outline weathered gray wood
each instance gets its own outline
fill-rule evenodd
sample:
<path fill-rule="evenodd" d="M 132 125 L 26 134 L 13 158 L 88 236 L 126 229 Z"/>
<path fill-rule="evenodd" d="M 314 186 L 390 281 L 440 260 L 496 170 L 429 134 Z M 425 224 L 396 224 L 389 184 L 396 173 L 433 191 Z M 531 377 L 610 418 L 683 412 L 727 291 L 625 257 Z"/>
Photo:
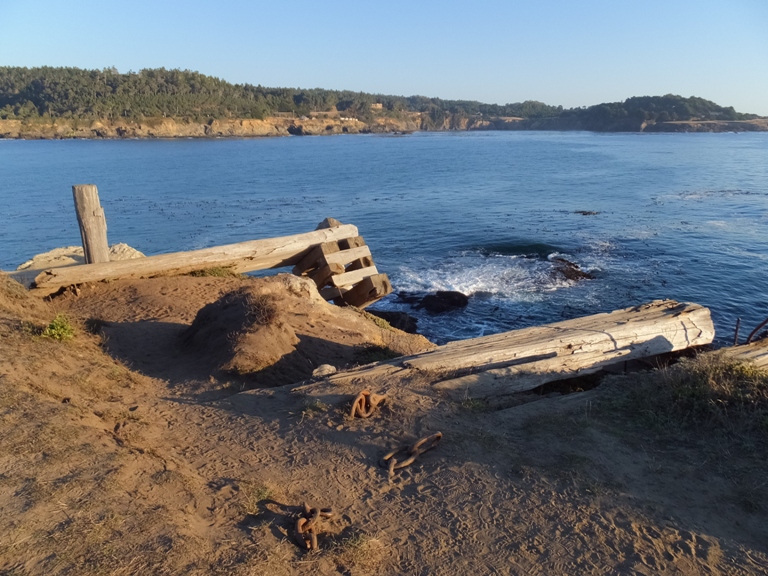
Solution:
<path fill-rule="evenodd" d="M 335 241 L 330 242 L 325 242 L 311 248 L 296 264 L 293 268 L 292 273 L 296 275 L 303 275 L 308 273 L 323 265 L 323 261 L 326 255 L 340 251 L 339 243 Z M 321 230 L 326 228 L 318 228 Z"/>
<path fill-rule="evenodd" d="M 365 268 L 331 277 L 332 284 L 336 287 L 343 287 L 350 286 L 359 282 L 367 277 L 378 274 L 378 270 L 375 266 L 371 266 Z"/>
<path fill-rule="evenodd" d="M 310 274 L 310 278 L 314 281 L 319 290 L 328 284 L 332 276 L 344 273 L 344 268 L 343 264 L 337 263 L 330 263 L 319 268 Z"/>
<path fill-rule="evenodd" d="M 750 344 L 731 347 L 714 352 L 723 354 L 729 358 L 739 361 L 749 362 L 760 368 L 768 369 L 768 339 L 750 343 Z"/>
<path fill-rule="evenodd" d="M 358 247 L 349 249 L 345 249 L 338 252 L 326 255 L 324 259 L 327 264 L 337 263 L 345 266 L 364 257 L 371 256 L 370 250 L 368 246 Z"/>
<path fill-rule="evenodd" d="M 364 308 L 374 303 L 392 292 L 392 287 L 387 274 L 378 274 L 365 278 L 343 295 L 343 301 L 350 305 L 360 308 Z"/>
<path fill-rule="evenodd" d="M 97 186 L 90 184 L 72 185 L 75 208 L 79 225 L 86 264 L 104 262 L 109 262 L 109 247 L 107 239 L 107 229 L 105 215 L 100 203 Z"/>
<path fill-rule="evenodd" d="M 67 286 L 110 279 L 144 277 L 187 272 L 212 267 L 224 267 L 236 272 L 245 272 L 293 265 L 312 247 L 318 244 L 359 235 L 355 225 L 343 225 L 302 234 L 257 240 L 187 252 L 180 252 L 130 260 L 48 269 L 36 275 L 33 288 L 38 295 L 47 295 Z"/>
<path fill-rule="evenodd" d="M 437 382 L 433 386 L 459 398 L 478 398 L 529 390 L 547 382 L 587 374 L 611 364 L 711 343 L 714 337 L 714 329 L 708 309 L 695 304 L 670 301 L 655 301 L 647 305 L 479 338 L 452 342 L 428 352 L 392 361 L 384 365 L 372 365 L 332 376 L 330 380 L 339 384 L 389 373 L 394 369 L 429 372 L 439 375 L 464 372 L 465 375 Z"/>

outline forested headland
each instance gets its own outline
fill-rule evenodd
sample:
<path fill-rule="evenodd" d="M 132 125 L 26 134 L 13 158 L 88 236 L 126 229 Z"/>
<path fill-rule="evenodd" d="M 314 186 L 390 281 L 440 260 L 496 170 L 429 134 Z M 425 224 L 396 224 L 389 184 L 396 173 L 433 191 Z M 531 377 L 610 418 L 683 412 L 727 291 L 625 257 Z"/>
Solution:
<path fill-rule="evenodd" d="M 422 96 L 397 96 L 325 89 L 271 88 L 248 84 L 234 84 L 196 72 L 164 69 L 146 69 L 136 72 L 119 73 L 116 69 L 89 70 L 67 67 L 0 67 L 0 121 L 16 128 L 17 134 L 0 129 L 0 137 L 27 137 L 22 127 L 37 128 L 30 137 L 46 137 L 45 125 L 60 127 L 51 137 L 89 137 L 172 136 L 176 126 L 185 126 L 178 136 L 304 134 L 354 132 L 380 132 L 426 130 L 481 130 L 506 129 L 622 131 L 675 131 L 733 129 L 751 130 L 768 128 L 756 115 L 741 113 L 702 98 L 672 95 L 632 97 L 624 101 L 570 109 L 534 101 L 526 101 L 501 105 L 463 100 L 447 100 Z M 166 130 L 155 133 L 141 131 L 141 125 L 157 126 L 164 121 Z M 88 123 L 98 123 L 96 129 L 90 130 Z M 262 125 L 276 119 L 268 128 Z"/>

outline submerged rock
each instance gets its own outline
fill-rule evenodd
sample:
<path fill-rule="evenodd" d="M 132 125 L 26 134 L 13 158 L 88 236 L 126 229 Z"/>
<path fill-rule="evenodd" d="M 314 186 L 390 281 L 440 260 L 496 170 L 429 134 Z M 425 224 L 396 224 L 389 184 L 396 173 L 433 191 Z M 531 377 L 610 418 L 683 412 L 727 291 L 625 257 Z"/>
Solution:
<path fill-rule="evenodd" d="M 431 314 L 439 314 L 463 308 L 467 306 L 469 301 L 469 297 L 461 292 L 455 291 L 437 291 L 436 293 L 423 296 L 415 294 L 403 292 L 398 292 L 398 297 L 399 301 L 409 304 L 416 310 L 424 309 Z"/>
<path fill-rule="evenodd" d="M 581 270 L 578 264 L 572 262 L 561 257 L 554 257 L 550 259 L 554 266 L 554 273 L 560 275 L 568 280 L 576 281 L 595 278 L 593 275 Z"/>

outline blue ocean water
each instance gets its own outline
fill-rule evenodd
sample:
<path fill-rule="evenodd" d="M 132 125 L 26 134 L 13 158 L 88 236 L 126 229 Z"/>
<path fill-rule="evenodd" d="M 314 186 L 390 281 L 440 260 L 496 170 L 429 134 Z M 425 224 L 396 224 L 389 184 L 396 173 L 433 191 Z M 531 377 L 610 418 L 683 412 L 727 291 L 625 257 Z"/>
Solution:
<path fill-rule="evenodd" d="M 11 269 L 38 252 L 81 243 L 70 192 L 72 183 L 97 183 L 107 216 L 110 242 L 125 242 L 149 255 L 313 230 L 326 215 L 357 225 L 371 248 L 379 269 L 389 274 L 397 291 L 423 292 L 449 288 L 472 295 L 468 309 L 439 317 L 417 312 L 421 330 L 437 341 L 471 337 L 624 307 L 663 297 L 696 302 L 711 307 L 721 343 L 731 340 L 735 319 L 742 317 L 743 333 L 768 316 L 768 134 L 598 134 L 579 132 L 459 132 L 385 136 L 377 135 L 236 140 L 0 141 L 0 269 Z M 566 257 L 594 275 L 596 279 L 573 283 L 553 273 L 552 257 Z M 393 295 L 376 306 L 414 312 Z"/>

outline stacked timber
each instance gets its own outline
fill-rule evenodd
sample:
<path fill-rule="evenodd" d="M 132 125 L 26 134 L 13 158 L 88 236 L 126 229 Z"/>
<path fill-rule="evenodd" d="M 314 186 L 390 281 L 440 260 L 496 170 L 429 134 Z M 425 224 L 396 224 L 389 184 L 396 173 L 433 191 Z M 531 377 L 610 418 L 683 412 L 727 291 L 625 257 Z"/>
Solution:
<path fill-rule="evenodd" d="M 165 254 L 129 260 L 96 263 L 45 269 L 38 272 L 30 287 L 34 293 L 43 296 L 55 293 L 67 287 L 86 283 L 127 278 L 143 278 L 161 275 L 180 274 L 212 267 L 225 268 L 237 273 L 292 266 L 319 244 L 358 237 L 358 229 L 352 225 L 339 225 L 306 233 L 244 242 L 192 251 Z M 30 275 L 28 270 L 10 276 Z"/>
<path fill-rule="evenodd" d="M 324 298 L 338 304 L 345 304 L 363 308 L 377 301 L 392 292 L 392 287 L 387 275 L 379 273 L 373 261 L 370 249 L 360 235 L 355 237 L 321 243 L 311 249 L 293 268 L 293 274 L 308 277 L 314 281 Z"/>

